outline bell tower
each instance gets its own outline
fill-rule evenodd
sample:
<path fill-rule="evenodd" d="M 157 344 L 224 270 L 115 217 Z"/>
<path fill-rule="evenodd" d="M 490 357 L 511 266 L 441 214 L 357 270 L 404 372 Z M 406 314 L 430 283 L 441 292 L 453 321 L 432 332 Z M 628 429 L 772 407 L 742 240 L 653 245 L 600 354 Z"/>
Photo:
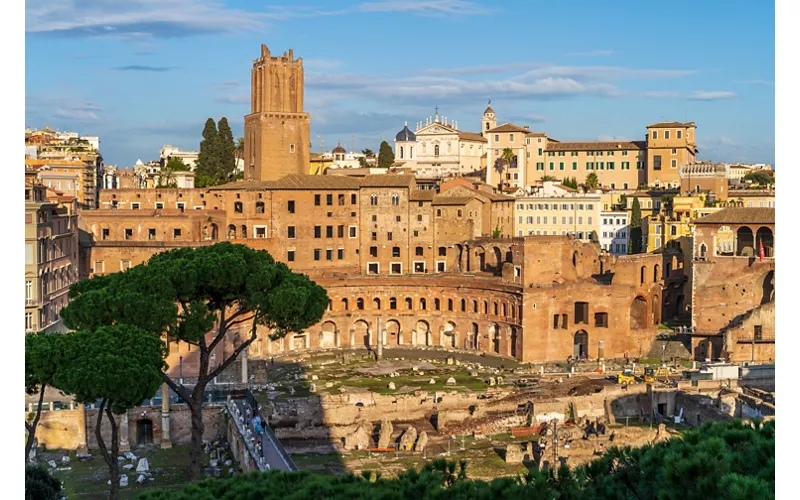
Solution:
<path fill-rule="evenodd" d="M 254 61 L 251 73 L 251 113 L 245 116 L 245 179 L 262 180 L 276 180 L 288 174 L 308 174 L 310 166 L 310 115 L 303 112 L 304 76 L 302 58 L 295 59 L 292 49 L 274 58 L 265 44 L 261 44 L 261 57 Z"/>
<path fill-rule="evenodd" d="M 487 131 L 497 126 L 497 119 L 494 111 L 490 104 L 492 100 L 489 100 L 487 107 L 484 112 L 482 120 L 481 135 L 485 137 L 487 136 Z"/>

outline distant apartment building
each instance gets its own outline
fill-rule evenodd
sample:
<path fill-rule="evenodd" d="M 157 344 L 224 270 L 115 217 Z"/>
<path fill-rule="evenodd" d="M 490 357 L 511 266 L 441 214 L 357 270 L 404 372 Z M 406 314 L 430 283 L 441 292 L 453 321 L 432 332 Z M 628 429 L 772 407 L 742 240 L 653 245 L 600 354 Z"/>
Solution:
<path fill-rule="evenodd" d="M 630 236 L 629 215 L 627 211 L 600 211 L 600 220 L 599 239 L 601 248 L 608 251 L 616 256 L 627 255 Z"/>
<path fill-rule="evenodd" d="M 597 194 L 586 194 L 580 193 L 570 188 L 549 182 L 545 182 L 541 189 L 535 189 L 529 194 L 516 197 L 514 213 L 517 236 L 543 235 L 571 235 L 581 240 L 599 242 L 598 233 L 600 222 L 600 214 L 601 196 Z"/>
<path fill-rule="evenodd" d="M 647 171 L 646 182 L 648 186 L 672 188 L 680 186 L 679 166 L 695 163 L 698 150 L 696 146 L 695 137 L 696 126 L 694 122 L 659 122 L 647 126 L 647 139 L 646 143 L 647 159 Z"/>
<path fill-rule="evenodd" d="M 177 147 L 170 145 L 164 145 L 160 152 L 160 161 L 162 165 L 166 165 L 170 158 L 176 158 L 182 160 L 185 165 L 191 170 L 193 171 L 199 157 L 199 152 L 195 151 L 183 151 Z"/>
<path fill-rule="evenodd" d="M 26 171 L 25 200 L 25 332 L 48 331 L 64 331 L 59 312 L 67 304 L 69 287 L 78 280 L 78 239 L 77 216 L 74 197 L 48 188 L 39 181 L 35 171 Z"/>

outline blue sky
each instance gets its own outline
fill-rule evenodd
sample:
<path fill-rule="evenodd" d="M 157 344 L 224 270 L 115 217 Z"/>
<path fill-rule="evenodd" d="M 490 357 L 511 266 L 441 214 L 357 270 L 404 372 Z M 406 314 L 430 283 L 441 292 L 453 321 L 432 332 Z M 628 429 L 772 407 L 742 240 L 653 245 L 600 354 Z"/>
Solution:
<path fill-rule="evenodd" d="M 138 159 L 156 159 L 163 143 L 197 149 L 206 118 L 226 116 L 237 136 L 242 134 L 244 114 L 249 113 L 250 69 L 264 42 L 275 55 L 291 48 L 304 59 L 306 73 L 305 106 L 311 114 L 313 151 L 319 150 L 321 139 L 329 151 L 339 140 L 347 147 L 378 149 L 380 138 L 391 141 L 406 121 L 411 125 L 433 114 L 434 107 L 465 130 L 478 132 L 488 98 L 501 122 L 512 121 L 560 140 L 644 139 L 646 124 L 663 120 L 696 121 L 700 158 L 721 161 L 774 163 L 774 3 L 736 0 L 650 2 L 634 1 L 537 1 L 474 2 L 461 0 L 263 1 L 226 0 L 40 0 L 26 3 L 26 123 L 99 135 L 105 163 L 129 167 Z"/>

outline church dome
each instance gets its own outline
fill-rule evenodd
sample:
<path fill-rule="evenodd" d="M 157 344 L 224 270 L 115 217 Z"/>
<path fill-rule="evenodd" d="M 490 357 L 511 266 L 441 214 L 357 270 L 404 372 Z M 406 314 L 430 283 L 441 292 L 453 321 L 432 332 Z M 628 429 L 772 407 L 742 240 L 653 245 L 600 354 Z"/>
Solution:
<path fill-rule="evenodd" d="M 406 123 L 403 130 L 400 131 L 396 136 L 396 142 L 412 142 L 416 140 L 415 134 L 408 128 Z"/>
<path fill-rule="evenodd" d="M 484 112 L 484 115 L 491 113 L 493 114 L 495 113 L 493 109 L 490 105 L 487 105 L 487 107 Z"/>
<path fill-rule="evenodd" d="M 339 143 L 336 148 L 335 148 L 331 151 L 334 153 L 345 153 L 346 155 L 346 149 L 342 147 L 340 143 Z"/>

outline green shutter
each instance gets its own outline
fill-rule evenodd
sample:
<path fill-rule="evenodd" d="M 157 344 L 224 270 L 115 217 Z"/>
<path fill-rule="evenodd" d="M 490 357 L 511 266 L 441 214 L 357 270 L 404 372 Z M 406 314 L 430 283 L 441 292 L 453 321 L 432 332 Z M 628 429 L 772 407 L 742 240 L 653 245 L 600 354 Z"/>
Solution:
<path fill-rule="evenodd" d="M 564 170 L 564 162 L 559 162 L 559 170 Z"/>
<path fill-rule="evenodd" d="M 608 169 L 610 170 L 614 170 L 614 162 L 608 162 Z"/>
<path fill-rule="evenodd" d="M 573 162 L 572 164 L 573 170 L 577 170 L 577 162 Z"/>
<path fill-rule="evenodd" d="M 550 170 L 554 170 L 554 163 L 552 162 L 550 162 L 549 167 Z"/>

